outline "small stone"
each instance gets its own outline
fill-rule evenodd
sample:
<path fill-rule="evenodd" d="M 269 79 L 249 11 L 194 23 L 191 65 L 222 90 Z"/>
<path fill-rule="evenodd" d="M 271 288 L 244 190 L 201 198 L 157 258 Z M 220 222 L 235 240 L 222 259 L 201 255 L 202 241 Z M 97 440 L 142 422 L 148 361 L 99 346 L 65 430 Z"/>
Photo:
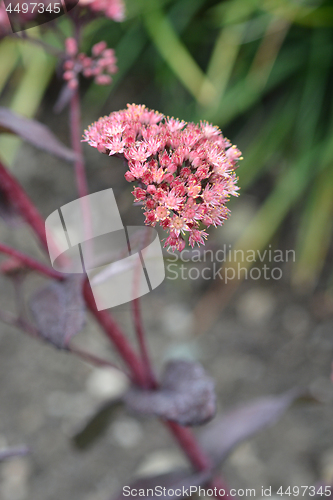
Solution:
<path fill-rule="evenodd" d="M 27 458 L 15 458 L 4 462 L 1 466 L 1 485 L 0 483 L 1 500 L 26 500 L 28 497 L 28 483 L 30 472 L 29 462 Z"/>
<path fill-rule="evenodd" d="M 243 294 L 238 301 L 237 306 L 237 311 L 240 319 L 243 323 L 252 325 L 253 326 L 260 326 L 265 324 L 271 317 L 274 311 L 276 305 L 274 296 L 272 294 L 269 290 L 258 288 L 253 288 Z"/>
<path fill-rule="evenodd" d="M 310 323 L 310 318 L 308 312 L 301 306 L 294 305 L 286 308 L 283 314 L 282 319 L 283 326 L 293 335 L 301 335 L 305 333 L 309 329 Z"/>
<path fill-rule="evenodd" d="M 141 425 L 135 420 L 129 417 L 124 418 L 115 421 L 111 426 L 111 436 L 114 441 L 120 446 L 124 448 L 131 448 L 136 446 L 141 440 L 143 436 Z"/>
<path fill-rule="evenodd" d="M 201 353 L 198 343 L 194 341 L 188 342 L 171 342 L 168 347 L 165 353 L 164 358 L 165 362 L 172 360 L 178 359 L 192 361 L 197 361 L 200 357 Z"/>
<path fill-rule="evenodd" d="M 188 467 L 188 464 L 186 460 L 182 455 L 175 451 L 171 450 L 162 450 L 151 453 L 147 456 L 140 465 L 134 474 L 138 477 L 152 476 L 171 472 L 183 468 Z"/>
<path fill-rule="evenodd" d="M 110 367 L 105 369 L 95 368 L 91 373 L 86 382 L 86 388 L 89 394 L 99 399 L 117 398 L 123 394 L 129 387 L 129 381 L 125 374 L 115 368 Z"/>
<path fill-rule="evenodd" d="M 258 458 L 257 453 L 255 447 L 252 443 L 244 443 L 235 450 L 230 457 L 230 463 L 236 468 L 239 475 L 252 487 L 259 483 L 264 484 L 265 480 L 265 468 L 263 462 Z"/>
<path fill-rule="evenodd" d="M 320 479 L 324 481 L 327 484 L 332 484 L 333 482 L 333 448 L 330 448 L 325 452 L 321 458 L 321 461 Z"/>
<path fill-rule="evenodd" d="M 193 323 L 193 316 L 191 312 L 184 305 L 172 304 L 174 305 L 165 307 L 162 313 L 162 321 L 163 329 L 165 333 L 173 337 L 184 337 L 188 336 L 191 332 L 192 327 Z"/>

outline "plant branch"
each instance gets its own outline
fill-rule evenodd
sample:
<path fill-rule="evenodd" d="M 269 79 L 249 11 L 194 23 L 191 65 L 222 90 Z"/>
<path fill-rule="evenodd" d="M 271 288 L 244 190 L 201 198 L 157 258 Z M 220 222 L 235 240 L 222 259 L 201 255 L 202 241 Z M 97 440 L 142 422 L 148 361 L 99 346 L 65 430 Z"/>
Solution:
<path fill-rule="evenodd" d="M 198 471 L 202 471 L 212 469 L 213 465 L 211 461 L 200 448 L 191 430 L 187 427 L 183 427 L 176 423 L 171 421 L 166 421 L 165 424 L 181 446 L 190 460 L 192 464 Z"/>
<path fill-rule="evenodd" d="M 192 431 L 188 428 L 171 421 L 165 421 L 165 425 L 173 435 L 193 466 L 198 471 L 209 471 L 214 469 L 214 465 L 211 460 L 201 448 Z M 228 488 L 220 477 L 213 477 L 209 482 L 209 486 L 214 490 L 216 487 L 216 498 L 225 498 L 230 497 Z M 222 490 L 226 493 L 223 495 L 219 493 L 219 490 Z"/>
<path fill-rule="evenodd" d="M 88 280 L 86 280 L 84 286 L 84 295 L 86 303 L 90 310 L 94 315 L 96 319 L 103 329 L 108 338 L 112 341 L 118 352 L 129 368 L 130 368 L 133 381 L 138 385 L 147 389 L 147 381 L 145 371 L 143 366 L 127 339 L 117 324 L 112 317 L 106 310 L 98 311 L 96 305 Z"/>
<path fill-rule="evenodd" d="M 46 277 L 55 279 L 60 280 L 64 280 L 64 275 L 58 272 L 52 268 L 45 265 L 41 263 L 35 259 L 27 255 L 22 252 L 15 249 L 0 242 L 0 253 L 6 254 L 13 258 L 17 260 L 22 264 L 30 269 L 38 272 Z"/>
<path fill-rule="evenodd" d="M 76 159 L 74 163 L 75 175 L 78 193 L 80 198 L 81 207 L 83 216 L 85 239 L 88 244 L 87 249 L 88 253 L 87 257 L 90 262 L 92 259 L 92 248 L 91 244 L 92 232 L 92 228 L 91 213 L 87 196 L 89 192 L 82 149 L 81 136 L 81 115 L 80 102 L 79 89 L 76 89 L 71 98 L 70 103 L 70 124 L 72 148 L 76 154 Z M 77 38 L 80 36 L 77 33 Z"/>
<path fill-rule="evenodd" d="M 147 373 L 148 384 L 150 388 L 157 388 L 158 384 L 154 373 L 152 367 L 147 345 L 141 314 L 140 305 L 139 299 L 137 298 L 132 301 L 132 306 L 134 322 L 136 332 L 139 344 L 141 355 L 142 361 Z"/>
<path fill-rule="evenodd" d="M 0 185 L 2 191 L 13 207 L 17 210 L 28 225 L 33 229 L 43 246 L 47 248 L 45 228 L 45 224 L 43 219 L 23 189 L 17 181 L 0 161 Z"/>
<path fill-rule="evenodd" d="M 72 148 L 76 154 L 75 167 L 75 174 L 77 185 L 79 195 L 81 198 L 87 196 L 89 191 L 86 177 L 84 161 L 82 150 L 80 127 L 81 127 L 81 116 L 80 105 L 79 92 L 77 89 L 72 96 L 70 103 L 70 118 L 71 140 Z"/>
<path fill-rule="evenodd" d="M 105 360 L 95 355 L 85 351 L 76 346 L 71 345 L 67 348 L 69 352 L 76 355 L 85 361 L 89 362 L 91 364 L 95 365 L 99 367 L 103 367 L 114 368 L 128 376 L 128 373 L 127 373 L 116 365 L 111 362 L 107 360 Z"/>

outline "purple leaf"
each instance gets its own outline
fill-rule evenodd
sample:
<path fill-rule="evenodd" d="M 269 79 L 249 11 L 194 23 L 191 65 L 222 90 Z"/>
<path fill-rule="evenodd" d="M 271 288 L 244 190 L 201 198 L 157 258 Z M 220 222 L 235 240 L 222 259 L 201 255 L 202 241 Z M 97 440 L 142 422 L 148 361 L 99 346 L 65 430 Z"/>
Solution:
<path fill-rule="evenodd" d="M 122 398 L 116 398 L 102 404 L 94 413 L 74 435 L 72 439 L 76 447 L 81 450 L 88 449 L 100 436 L 104 434 L 116 412 L 123 404 Z"/>
<path fill-rule="evenodd" d="M 3 450 L 0 450 L 0 462 L 1 462 L 10 458 L 27 455 L 29 453 L 29 449 L 25 446 L 21 446 L 16 448 L 11 448 Z"/>
<path fill-rule="evenodd" d="M 170 500 L 177 498 L 179 499 L 190 496 L 190 489 L 192 486 L 192 496 L 194 492 L 193 488 L 197 488 L 207 483 L 211 478 L 212 473 L 209 471 L 191 474 L 189 471 L 176 471 L 165 474 L 157 475 L 158 476 L 140 478 L 127 487 L 124 487 L 122 493 L 111 500 L 123 500 L 145 496 L 143 497 L 147 500 L 156 500 L 162 498 Z M 154 494 L 139 495 L 139 490 L 144 490 L 145 494 L 149 489 Z M 175 490 L 180 490 L 181 495 L 176 495 Z M 127 493 L 132 491 L 133 491 L 133 495 Z M 133 490 L 137 491 L 137 495 L 136 496 Z M 158 487 L 158 491 L 154 489 Z"/>
<path fill-rule="evenodd" d="M 82 294 L 82 275 L 78 276 L 72 276 L 61 282 L 54 282 L 37 292 L 32 298 L 30 304 L 38 329 L 40 336 L 60 349 L 66 349 L 72 337 L 78 333 L 83 327 L 85 319 L 85 315 L 84 302 Z"/>
<path fill-rule="evenodd" d="M 246 405 L 231 411 L 214 420 L 200 435 L 200 442 L 204 448 L 216 462 L 220 462 L 224 460 L 234 447 L 244 440 L 249 438 L 262 429 L 275 423 L 296 398 L 300 395 L 299 391 L 293 390 L 278 396 L 270 396 L 258 399 Z"/>
<path fill-rule="evenodd" d="M 130 409 L 142 413 L 153 415 L 157 415 L 163 418 L 177 422 L 182 425 L 200 425 L 210 420 L 214 416 L 216 409 L 216 399 L 214 389 L 214 382 L 205 372 L 203 368 L 200 364 L 193 362 L 176 360 L 169 362 L 163 375 L 160 389 L 153 391 L 144 391 L 137 388 L 132 388 L 125 396 L 125 401 Z"/>
<path fill-rule="evenodd" d="M 0 106 L 0 132 L 10 133 L 14 133 L 38 148 L 46 151 L 49 153 L 68 161 L 74 161 L 76 156 L 75 152 L 63 145 L 46 126 L 34 120 L 26 118 L 17 114 L 6 108 Z"/>

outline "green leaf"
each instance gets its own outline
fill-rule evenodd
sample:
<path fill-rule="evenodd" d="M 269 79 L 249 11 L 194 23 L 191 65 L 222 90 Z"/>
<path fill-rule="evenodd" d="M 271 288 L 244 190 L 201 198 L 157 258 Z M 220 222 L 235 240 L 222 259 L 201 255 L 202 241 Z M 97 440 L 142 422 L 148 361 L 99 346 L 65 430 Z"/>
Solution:
<path fill-rule="evenodd" d="M 296 248 L 297 261 L 293 270 L 292 283 L 296 288 L 301 288 L 307 290 L 315 286 L 319 275 L 323 267 L 332 237 L 333 221 L 333 169 L 331 165 L 331 172 L 324 171 L 316 182 L 313 191 L 305 209 L 302 214 L 302 221 L 298 241 Z"/>
<path fill-rule="evenodd" d="M 206 105 L 216 94 L 216 90 L 214 86 L 207 78 L 202 70 L 193 58 L 179 37 L 168 18 L 159 7 L 158 3 L 154 0 L 149 0 L 149 2 L 145 1 L 145 8 L 143 14 L 145 26 L 154 44 L 161 55 L 163 57 L 185 87 L 201 105 Z M 205 94 L 202 93 L 202 89 L 205 89 Z"/>
<path fill-rule="evenodd" d="M 24 49 L 26 69 L 15 91 L 10 107 L 11 110 L 20 114 L 28 118 L 34 116 L 39 106 L 54 70 L 55 64 L 55 58 L 45 53 L 45 51 L 39 47 L 33 46 L 25 41 L 17 41 L 18 47 Z M 21 141 L 16 137 L 4 136 L 0 138 L 0 144 L 1 158 L 7 165 L 11 165 L 15 158 L 16 153 L 20 145 Z"/>

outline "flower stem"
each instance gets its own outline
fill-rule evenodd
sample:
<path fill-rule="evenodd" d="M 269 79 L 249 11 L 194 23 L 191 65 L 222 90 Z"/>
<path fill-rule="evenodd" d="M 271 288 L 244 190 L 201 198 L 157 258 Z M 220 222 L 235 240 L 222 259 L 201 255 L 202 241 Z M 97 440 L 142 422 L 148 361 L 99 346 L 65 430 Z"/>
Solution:
<path fill-rule="evenodd" d="M 153 388 L 157 388 L 158 384 L 152 367 L 147 345 L 141 314 L 140 303 L 138 297 L 132 301 L 133 315 L 135 328 L 137 336 L 143 364 L 146 370 L 146 375 L 148 382 L 148 386 L 153 389 Z"/>
<path fill-rule="evenodd" d="M 82 150 L 81 139 L 81 134 L 80 130 L 81 124 L 81 118 L 80 103 L 79 92 L 77 89 L 72 96 L 70 103 L 70 120 L 71 138 L 72 148 L 76 154 L 75 167 L 75 174 L 79 196 L 82 197 L 87 196 L 89 192 L 88 187 L 86 176 L 84 161 Z"/>
<path fill-rule="evenodd" d="M 88 253 L 87 258 L 88 262 L 93 262 L 93 255 L 91 242 L 92 234 L 92 226 L 91 213 L 88 198 L 89 190 L 86 175 L 81 139 L 81 115 L 79 89 L 76 89 L 70 100 L 70 124 L 72 148 L 76 154 L 76 159 L 74 163 L 76 183 L 81 205 L 83 217 L 85 241 L 88 243 L 87 248 Z"/>
<path fill-rule="evenodd" d="M 177 440 L 180 445 L 185 452 L 192 464 L 198 471 L 202 471 L 211 469 L 212 465 L 211 461 L 200 448 L 191 430 L 186 427 L 183 427 L 176 423 L 171 421 L 166 421 L 166 425 Z"/>
<path fill-rule="evenodd" d="M 101 325 L 106 335 L 113 343 L 122 358 L 130 369 L 131 371 L 133 381 L 138 385 L 147 389 L 147 380 L 144 368 L 138 357 L 136 355 L 127 339 L 117 324 L 112 317 L 106 310 L 98 311 L 96 305 L 88 280 L 86 280 L 84 287 L 84 295 L 86 303 L 90 310 L 94 315 L 99 324 Z"/>

